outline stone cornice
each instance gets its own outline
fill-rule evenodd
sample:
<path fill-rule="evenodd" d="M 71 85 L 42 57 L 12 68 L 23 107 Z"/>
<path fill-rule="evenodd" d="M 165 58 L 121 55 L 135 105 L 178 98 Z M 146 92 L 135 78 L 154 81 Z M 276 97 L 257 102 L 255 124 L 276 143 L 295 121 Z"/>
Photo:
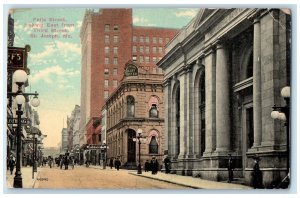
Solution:
<path fill-rule="evenodd" d="M 123 127 L 135 125 L 144 125 L 144 122 L 151 123 L 155 122 L 156 123 L 164 123 L 164 119 L 162 118 L 124 118 L 119 120 L 118 123 L 111 127 L 107 128 L 107 132 L 110 132 L 114 130 L 115 129 L 119 129 Z"/>

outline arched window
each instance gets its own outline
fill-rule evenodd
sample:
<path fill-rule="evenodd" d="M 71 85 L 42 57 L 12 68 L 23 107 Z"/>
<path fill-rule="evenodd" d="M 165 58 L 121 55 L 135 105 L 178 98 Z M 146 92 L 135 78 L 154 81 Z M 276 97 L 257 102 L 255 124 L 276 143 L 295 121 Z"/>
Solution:
<path fill-rule="evenodd" d="M 158 154 L 158 144 L 155 136 L 151 136 L 151 138 L 149 146 L 149 154 Z"/>
<path fill-rule="evenodd" d="M 134 117 L 134 104 L 135 102 L 133 97 L 132 96 L 128 96 L 127 99 L 127 117 Z"/>
<path fill-rule="evenodd" d="M 158 97 L 156 96 L 151 96 L 148 102 L 149 110 L 149 117 L 152 118 L 158 118 L 159 114 L 158 103 L 159 105 Z"/>
<path fill-rule="evenodd" d="M 157 105 L 156 104 L 152 104 L 152 105 L 149 112 L 149 117 L 152 118 L 158 118 L 158 114 Z"/>

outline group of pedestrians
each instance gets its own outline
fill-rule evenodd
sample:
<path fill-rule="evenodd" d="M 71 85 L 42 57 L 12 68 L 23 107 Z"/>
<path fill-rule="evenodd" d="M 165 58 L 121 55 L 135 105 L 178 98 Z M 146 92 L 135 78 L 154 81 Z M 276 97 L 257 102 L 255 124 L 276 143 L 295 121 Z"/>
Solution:
<path fill-rule="evenodd" d="M 118 157 L 116 158 L 110 158 L 109 163 L 110 168 L 112 169 L 113 165 L 115 168 L 116 169 L 119 171 L 121 164 L 121 162 L 119 158 Z"/>
<path fill-rule="evenodd" d="M 145 165 L 145 172 L 151 171 L 152 174 L 157 174 L 157 173 L 159 169 L 159 165 L 158 161 L 154 155 L 151 160 L 150 159 L 150 163 L 148 160 L 146 160 Z"/>

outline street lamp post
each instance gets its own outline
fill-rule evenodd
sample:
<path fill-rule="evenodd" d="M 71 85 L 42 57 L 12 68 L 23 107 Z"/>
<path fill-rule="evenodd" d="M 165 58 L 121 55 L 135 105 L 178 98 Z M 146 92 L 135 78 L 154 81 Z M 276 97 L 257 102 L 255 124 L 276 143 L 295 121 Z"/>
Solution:
<path fill-rule="evenodd" d="M 290 86 L 287 86 L 281 89 L 281 95 L 284 99 L 286 103 L 286 105 L 282 107 L 279 107 L 274 105 L 273 110 L 271 113 L 271 117 L 274 119 L 278 119 L 285 122 L 286 130 L 286 144 L 287 156 L 286 178 L 285 178 L 288 183 L 289 183 L 290 171 L 290 132 L 289 128 L 290 122 L 289 118 L 291 117 L 289 115 L 290 111 Z"/>
<path fill-rule="evenodd" d="M 104 153 L 103 160 L 103 169 L 106 169 L 106 154 L 108 147 L 106 144 L 106 142 L 104 139 L 102 146 L 101 144 L 100 148 L 103 152 Z"/>
<path fill-rule="evenodd" d="M 23 115 L 22 106 L 25 102 L 25 97 L 23 96 L 33 95 L 35 96 L 31 102 L 32 106 L 36 107 L 39 105 L 39 101 L 37 98 L 37 92 L 33 94 L 29 93 L 23 93 L 22 88 L 22 87 L 25 83 L 27 81 L 28 77 L 26 72 L 22 70 L 16 70 L 13 75 L 13 79 L 15 83 L 16 83 L 18 87 L 18 91 L 16 93 L 8 92 L 7 94 L 9 97 L 9 106 L 11 106 L 12 102 L 12 97 L 14 96 L 17 103 L 17 112 L 16 110 L 17 118 L 17 129 L 16 133 L 17 139 L 17 143 L 16 164 L 16 169 L 13 186 L 15 188 L 22 188 L 23 186 L 22 182 L 21 163 L 21 135 L 22 131 L 21 120 L 21 116 Z"/>
<path fill-rule="evenodd" d="M 137 131 L 138 135 L 137 137 L 138 141 L 138 146 L 139 152 L 138 161 L 137 174 L 142 174 L 141 161 L 140 162 L 141 153 L 140 149 L 141 145 L 142 131 L 142 129 L 138 129 Z"/>

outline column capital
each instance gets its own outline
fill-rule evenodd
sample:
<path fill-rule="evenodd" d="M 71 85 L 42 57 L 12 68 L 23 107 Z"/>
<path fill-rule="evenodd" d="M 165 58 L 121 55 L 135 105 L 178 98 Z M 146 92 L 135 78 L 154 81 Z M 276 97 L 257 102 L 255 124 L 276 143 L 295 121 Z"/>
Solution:
<path fill-rule="evenodd" d="M 260 18 L 256 18 L 253 20 L 253 24 L 261 23 L 260 22 Z"/>
<path fill-rule="evenodd" d="M 204 56 L 208 56 L 212 53 L 215 53 L 215 45 L 211 44 L 208 46 L 207 47 L 204 51 Z"/>

